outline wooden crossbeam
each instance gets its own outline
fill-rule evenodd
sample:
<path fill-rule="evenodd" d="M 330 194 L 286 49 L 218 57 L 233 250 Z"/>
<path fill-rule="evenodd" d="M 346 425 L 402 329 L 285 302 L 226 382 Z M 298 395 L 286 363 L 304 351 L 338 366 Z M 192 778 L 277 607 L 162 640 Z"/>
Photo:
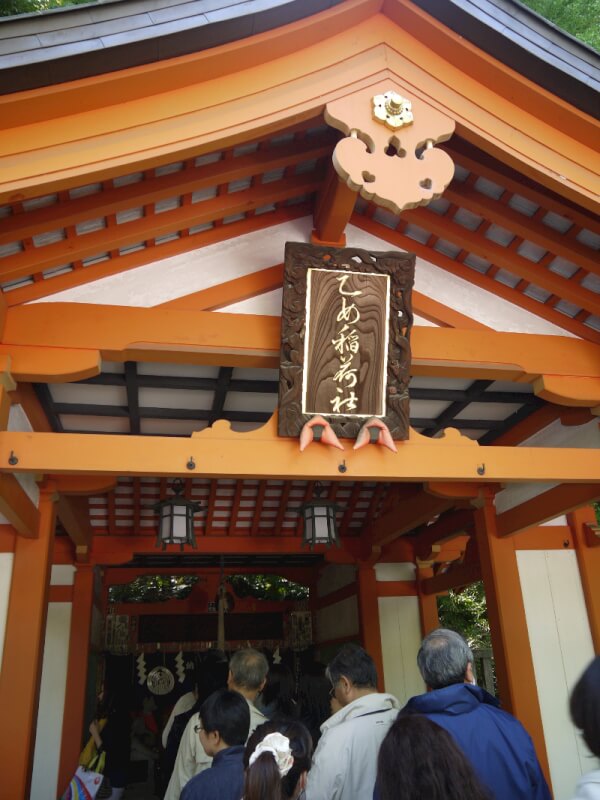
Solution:
<path fill-rule="evenodd" d="M 459 509 L 442 515 L 430 525 L 423 526 L 418 530 L 414 541 L 415 555 L 422 561 L 430 561 L 434 547 L 464 534 L 465 531 L 470 532 L 474 524 L 473 513 L 471 509 Z"/>
<path fill-rule="evenodd" d="M 89 517 L 88 497 L 60 495 L 57 505 L 57 515 L 71 540 L 75 546 L 76 552 L 79 556 L 87 553 L 92 544 L 93 532 Z"/>
<path fill-rule="evenodd" d="M 427 595 L 438 594 L 451 589 L 455 589 L 472 584 L 482 579 L 481 568 L 479 564 L 473 563 L 467 564 L 459 564 L 450 566 L 446 571 L 435 575 L 422 581 L 420 585 L 422 592 Z"/>
<path fill-rule="evenodd" d="M 261 185 L 254 188 L 225 195 L 187 206 L 182 206 L 174 210 L 148 216 L 78 237 L 74 240 L 63 241 L 20 253 L 8 259 L 10 263 L 0 269 L 0 281 L 14 280 L 64 264 L 93 256 L 106 251 L 119 249 L 188 228 L 243 213 L 251 209 L 273 204 L 277 201 L 312 193 L 321 185 L 322 173 L 309 172 Z"/>
<path fill-rule="evenodd" d="M 544 522 L 570 512 L 579 507 L 600 500 L 600 484 L 580 483 L 582 484 L 561 484 L 497 516 L 497 530 L 499 536 L 508 536 L 535 525 L 539 525 Z"/>
<path fill-rule="evenodd" d="M 400 536 L 427 522 L 455 505 L 457 499 L 435 497 L 424 491 L 419 491 L 411 497 L 399 502 L 392 510 L 378 519 L 367 528 L 364 535 L 370 546 L 382 546 L 390 543 Z"/>

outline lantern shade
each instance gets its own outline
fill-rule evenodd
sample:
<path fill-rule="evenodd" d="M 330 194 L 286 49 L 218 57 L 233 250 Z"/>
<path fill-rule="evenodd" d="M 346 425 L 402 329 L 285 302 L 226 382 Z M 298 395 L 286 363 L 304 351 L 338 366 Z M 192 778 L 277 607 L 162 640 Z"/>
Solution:
<path fill-rule="evenodd" d="M 336 515 L 339 508 L 334 502 L 319 497 L 306 502 L 299 507 L 298 511 L 303 517 L 303 545 L 308 545 L 311 549 L 316 545 L 323 544 L 330 547 L 334 543 L 340 547 L 337 531 Z M 315 494 L 322 494 L 322 488 L 315 486 Z"/>
<path fill-rule="evenodd" d="M 190 501 L 181 496 L 184 486 L 183 481 L 179 480 L 172 483 L 173 496 L 158 503 L 153 508 L 159 515 L 159 526 L 156 546 L 165 549 L 168 544 L 178 544 L 182 551 L 185 544 L 190 544 L 195 550 L 197 546 L 194 532 L 193 521 L 194 514 L 200 510 L 200 503 Z"/>

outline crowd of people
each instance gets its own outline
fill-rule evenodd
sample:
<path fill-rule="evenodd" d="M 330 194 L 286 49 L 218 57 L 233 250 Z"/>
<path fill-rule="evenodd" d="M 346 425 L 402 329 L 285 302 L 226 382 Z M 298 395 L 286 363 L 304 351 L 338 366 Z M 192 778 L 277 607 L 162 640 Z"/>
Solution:
<path fill-rule="evenodd" d="M 163 732 L 163 745 L 170 774 L 164 800 L 408 800 L 550 800 L 550 793 L 529 735 L 516 719 L 501 709 L 497 699 L 475 684 L 473 654 L 464 639 L 452 630 L 438 629 L 425 637 L 418 654 L 417 663 L 428 691 L 413 698 L 402 709 L 394 695 L 377 691 L 378 677 L 373 660 L 359 645 L 345 644 L 324 671 L 313 669 L 296 681 L 285 665 L 269 665 L 265 655 L 251 648 L 237 651 L 228 663 L 223 654 L 215 653 L 205 660 L 193 693 L 178 702 Z M 600 758 L 600 656 L 592 662 L 571 694 L 571 716 L 593 754 Z M 104 730 L 90 729 L 99 746 L 106 746 L 108 770 L 122 783 L 122 765 L 117 757 L 110 763 L 117 718 L 109 714 Z M 600 800 L 600 769 L 583 776 L 575 789 L 574 800 Z"/>

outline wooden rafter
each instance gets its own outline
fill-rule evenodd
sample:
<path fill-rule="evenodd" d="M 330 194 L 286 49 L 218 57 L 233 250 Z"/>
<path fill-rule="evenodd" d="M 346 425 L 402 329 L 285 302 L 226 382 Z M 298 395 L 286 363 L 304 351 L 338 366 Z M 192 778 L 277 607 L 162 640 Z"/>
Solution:
<path fill-rule="evenodd" d="M 600 333 L 585 325 L 528 296 L 470 268 L 459 261 L 448 257 L 437 251 L 431 249 L 397 230 L 392 230 L 363 215 L 355 213 L 352 218 L 352 224 L 378 237 L 383 237 L 392 244 L 404 250 L 411 251 L 433 264 L 487 291 L 548 321 L 561 328 L 589 341 L 600 343 Z"/>
<path fill-rule="evenodd" d="M 240 480 L 235 480 L 235 490 L 230 513 L 230 517 L 228 531 L 228 535 L 231 536 L 235 535 L 238 520 L 237 518 L 243 491 L 244 483 Z"/>
<path fill-rule="evenodd" d="M 371 546 L 382 546 L 390 543 L 400 536 L 429 521 L 439 514 L 456 505 L 456 498 L 435 497 L 425 491 L 420 491 L 394 508 L 385 515 L 380 517 L 366 529 L 365 536 Z"/>
<path fill-rule="evenodd" d="M 7 265 L 0 264 L 0 280 L 5 281 L 15 280 L 80 259 L 91 257 L 112 249 L 119 249 L 188 228 L 245 212 L 249 209 L 272 204 L 277 201 L 312 193 L 319 187 L 323 176 L 314 172 L 309 172 L 242 191 L 224 195 L 189 206 L 182 206 L 173 210 L 149 216 L 79 237 L 73 242 L 60 242 L 30 251 L 25 251 L 12 257 Z"/>
<path fill-rule="evenodd" d="M 78 270 L 11 290 L 3 295 L 8 307 L 26 303 L 96 280 L 118 274 L 154 261 L 158 258 L 166 258 L 259 230 L 304 216 L 311 211 L 310 203 L 301 203 L 267 212 L 255 217 L 248 217 L 218 228 L 213 228 L 171 241 L 165 242 L 152 248 L 148 247 L 138 251 L 122 255 L 88 266 L 83 270 Z"/>
<path fill-rule="evenodd" d="M 264 500 L 267 487 L 267 481 L 261 480 L 258 484 L 251 530 L 251 535 L 254 536 L 258 535 L 260 531 L 260 523 Z"/>
<path fill-rule="evenodd" d="M 593 484 L 581 483 L 579 484 L 561 484 L 497 516 L 497 528 L 499 536 L 507 536 L 567 513 L 579 507 L 600 499 L 600 484 Z"/>
<path fill-rule="evenodd" d="M 593 314 L 600 316 L 600 296 L 578 284 L 573 280 L 565 278 L 517 254 L 485 237 L 479 230 L 473 231 L 452 221 L 449 214 L 441 216 L 427 209 L 418 208 L 403 212 L 403 218 L 489 261 L 493 264 L 538 286 Z"/>

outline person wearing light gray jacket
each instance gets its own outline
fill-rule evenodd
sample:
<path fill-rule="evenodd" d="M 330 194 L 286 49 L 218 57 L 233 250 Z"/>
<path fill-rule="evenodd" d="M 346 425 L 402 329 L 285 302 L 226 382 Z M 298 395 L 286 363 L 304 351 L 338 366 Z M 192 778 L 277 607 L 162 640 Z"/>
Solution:
<path fill-rule="evenodd" d="M 306 800 L 358 800 L 372 797 L 376 777 L 378 752 L 381 744 L 398 713 L 399 703 L 393 695 L 377 692 L 377 672 L 373 661 L 363 648 L 350 644 L 344 646 L 330 663 L 327 669 L 327 675 L 332 685 L 332 694 L 342 708 L 320 726 L 322 734 L 313 758 L 312 767 L 308 774 L 306 789 Z"/>

